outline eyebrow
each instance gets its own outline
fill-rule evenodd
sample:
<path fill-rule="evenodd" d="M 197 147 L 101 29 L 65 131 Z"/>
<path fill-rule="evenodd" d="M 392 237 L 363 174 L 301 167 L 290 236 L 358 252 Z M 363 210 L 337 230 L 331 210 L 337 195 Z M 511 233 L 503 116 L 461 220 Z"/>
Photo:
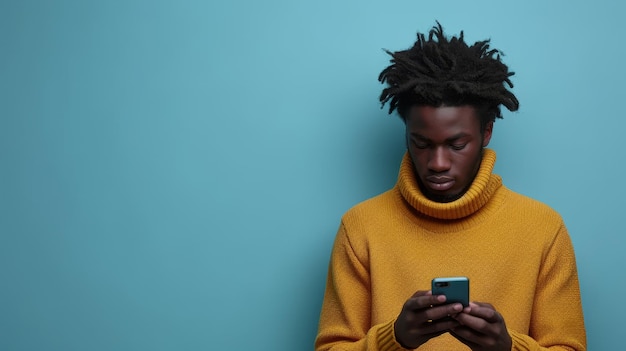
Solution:
<path fill-rule="evenodd" d="M 464 137 L 466 137 L 470 136 L 470 135 L 464 132 L 460 132 L 450 137 L 445 139 L 446 142 L 450 142 L 455 141 Z M 410 136 L 422 140 L 431 142 L 432 140 L 420 134 L 416 133 L 410 133 Z"/>

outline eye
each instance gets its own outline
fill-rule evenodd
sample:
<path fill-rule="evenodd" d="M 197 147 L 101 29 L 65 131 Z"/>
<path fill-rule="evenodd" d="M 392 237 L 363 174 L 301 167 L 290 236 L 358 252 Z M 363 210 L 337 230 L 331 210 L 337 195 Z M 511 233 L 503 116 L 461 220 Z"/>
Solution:
<path fill-rule="evenodd" d="M 467 144 L 465 143 L 463 144 L 452 144 L 451 147 L 453 150 L 461 150 L 465 148 Z"/>
<path fill-rule="evenodd" d="M 429 146 L 430 145 L 426 142 L 422 141 L 414 141 L 413 143 L 416 148 L 419 149 L 427 149 Z"/>

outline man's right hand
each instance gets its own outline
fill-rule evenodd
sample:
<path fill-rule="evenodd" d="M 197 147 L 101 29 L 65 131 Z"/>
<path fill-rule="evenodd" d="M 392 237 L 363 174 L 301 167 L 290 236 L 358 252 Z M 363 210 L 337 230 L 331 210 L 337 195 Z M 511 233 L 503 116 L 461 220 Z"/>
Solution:
<path fill-rule="evenodd" d="M 418 291 L 410 298 L 405 303 L 401 312 L 394 325 L 396 341 L 403 347 L 409 349 L 414 349 L 425 343 L 432 338 L 440 335 L 459 325 L 457 321 L 447 317 L 455 315 L 462 311 L 463 307 L 460 303 L 449 304 L 445 304 L 446 298 L 442 295 L 433 296 L 431 291 Z"/>

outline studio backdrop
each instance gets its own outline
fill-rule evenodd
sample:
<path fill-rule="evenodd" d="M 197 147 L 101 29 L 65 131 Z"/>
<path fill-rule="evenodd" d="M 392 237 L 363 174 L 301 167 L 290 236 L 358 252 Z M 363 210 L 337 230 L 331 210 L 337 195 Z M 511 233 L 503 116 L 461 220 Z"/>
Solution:
<path fill-rule="evenodd" d="M 400 50 L 412 46 L 417 32 L 427 32 L 438 20 L 450 35 L 464 30 L 468 42 L 490 38 L 492 46 L 503 51 L 522 107 L 496 122 L 491 146 L 498 154 L 496 170 L 509 188 L 547 203 L 562 214 L 576 249 L 590 351 L 616 350 L 623 342 L 625 280 L 624 185 L 623 111 L 626 52 L 621 42 L 626 32 L 625 5 L 617 1 L 329 1 L 246 0 L 226 1 L 70 1 L 3 1 L 0 7 L 0 350 L 313 350 L 331 246 L 342 214 L 350 207 L 393 186 L 404 149 L 402 121 L 380 108 L 378 74 L 390 61 L 383 49 Z"/>

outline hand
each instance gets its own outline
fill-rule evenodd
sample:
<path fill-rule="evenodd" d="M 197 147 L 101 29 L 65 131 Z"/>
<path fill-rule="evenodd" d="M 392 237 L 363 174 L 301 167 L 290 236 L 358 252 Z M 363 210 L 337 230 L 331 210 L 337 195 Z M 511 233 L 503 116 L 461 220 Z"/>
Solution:
<path fill-rule="evenodd" d="M 474 351 L 510 351 L 512 346 L 512 342 L 503 318 L 501 314 L 497 312 L 493 306 L 487 303 L 473 302 L 466 308 L 462 312 L 452 317 L 461 324 L 450 331 L 453 336 L 469 347 Z"/>
<path fill-rule="evenodd" d="M 452 328 L 459 326 L 459 322 L 452 318 L 445 318 L 456 314 L 462 311 L 464 307 L 459 303 L 449 304 L 445 304 L 446 299 L 444 295 L 439 295 L 433 296 L 431 291 L 418 291 L 410 298 L 405 303 L 401 312 L 394 325 L 395 333 L 395 337 L 399 344 L 408 349 L 413 349 L 418 347 L 432 338 L 440 335 L 448 331 Z"/>

